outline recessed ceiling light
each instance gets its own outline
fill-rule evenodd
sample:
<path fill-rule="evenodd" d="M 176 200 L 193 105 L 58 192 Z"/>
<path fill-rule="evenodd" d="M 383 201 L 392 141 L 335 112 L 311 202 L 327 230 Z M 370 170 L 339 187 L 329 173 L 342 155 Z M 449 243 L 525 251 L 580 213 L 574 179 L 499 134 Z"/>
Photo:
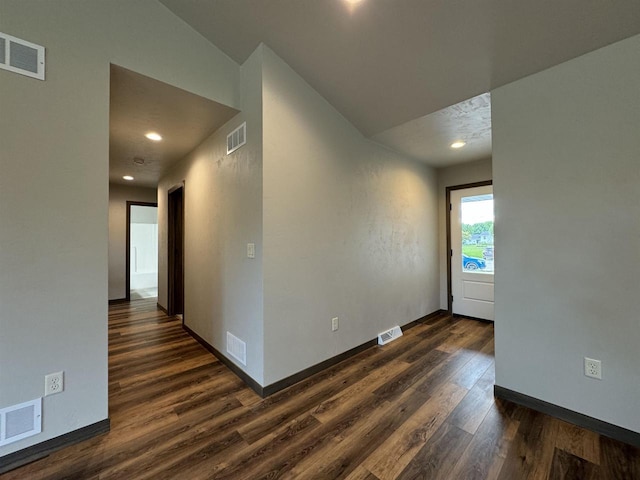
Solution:
<path fill-rule="evenodd" d="M 146 134 L 145 133 L 145 137 L 151 140 L 156 141 L 160 141 L 162 140 L 162 136 L 155 132 L 150 132 Z"/>
<path fill-rule="evenodd" d="M 134 180 L 134 177 L 129 175 L 126 175 L 122 177 L 125 180 L 130 181 Z"/>
<path fill-rule="evenodd" d="M 364 4 L 364 0 L 343 0 L 345 4 L 348 11 L 352 14 L 360 7 L 363 2 Z"/>
<path fill-rule="evenodd" d="M 466 142 L 462 141 L 456 141 L 449 146 L 454 149 L 458 149 L 464 147 L 466 144 Z"/>

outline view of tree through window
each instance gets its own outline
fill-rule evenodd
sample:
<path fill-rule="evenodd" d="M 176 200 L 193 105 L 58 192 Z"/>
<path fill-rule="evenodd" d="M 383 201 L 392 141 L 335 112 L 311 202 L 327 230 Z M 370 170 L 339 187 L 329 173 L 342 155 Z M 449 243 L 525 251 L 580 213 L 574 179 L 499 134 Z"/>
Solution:
<path fill-rule="evenodd" d="M 462 266 L 464 271 L 476 271 L 480 273 L 494 273 L 494 227 L 493 194 L 462 197 L 461 212 L 462 234 Z"/>

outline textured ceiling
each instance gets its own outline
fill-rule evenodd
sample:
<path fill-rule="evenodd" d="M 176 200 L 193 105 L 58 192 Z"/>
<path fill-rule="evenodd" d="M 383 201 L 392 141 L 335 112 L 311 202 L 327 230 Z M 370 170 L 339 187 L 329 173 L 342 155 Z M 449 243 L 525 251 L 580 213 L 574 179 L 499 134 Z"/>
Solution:
<path fill-rule="evenodd" d="M 354 5 L 344 0 L 159 0 L 236 61 L 242 64 L 261 41 L 267 44 L 347 118 L 368 137 L 489 91 L 500 86 L 640 32 L 640 0 L 364 0 Z"/>
<path fill-rule="evenodd" d="M 110 182 L 141 186 L 156 187 L 160 177 L 173 163 L 187 154 L 211 134 L 235 115 L 238 111 L 229 107 L 112 64 L 110 84 Z M 162 142 L 153 142 L 143 136 L 151 130 L 160 133 L 163 137 Z M 135 179 L 132 183 L 121 179 L 125 175 L 132 175 Z M 136 157 L 144 159 L 144 165 L 138 165 L 133 161 Z"/>
<path fill-rule="evenodd" d="M 490 94 L 486 93 L 467 100 L 375 135 L 371 139 L 407 156 L 421 161 L 435 167 L 440 167 L 490 157 L 492 152 L 491 133 L 491 109 Z M 465 148 L 455 149 L 449 148 L 452 143 L 459 140 L 466 142 Z"/>

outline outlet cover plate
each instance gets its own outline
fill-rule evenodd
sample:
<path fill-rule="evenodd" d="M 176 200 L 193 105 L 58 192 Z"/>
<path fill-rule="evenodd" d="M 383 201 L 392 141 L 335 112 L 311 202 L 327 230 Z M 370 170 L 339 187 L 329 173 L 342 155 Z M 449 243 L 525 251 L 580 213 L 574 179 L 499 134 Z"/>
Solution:
<path fill-rule="evenodd" d="M 61 393 L 64 389 L 64 371 L 53 373 L 45 376 L 45 396 Z"/>
<path fill-rule="evenodd" d="M 601 361 L 592 358 L 584 357 L 584 372 L 586 376 L 591 378 L 602 379 Z"/>

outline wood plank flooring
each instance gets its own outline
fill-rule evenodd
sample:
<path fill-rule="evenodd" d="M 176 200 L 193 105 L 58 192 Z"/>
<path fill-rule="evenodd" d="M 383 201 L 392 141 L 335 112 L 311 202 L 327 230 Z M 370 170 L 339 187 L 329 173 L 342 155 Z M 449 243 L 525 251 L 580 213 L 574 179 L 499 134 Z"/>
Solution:
<path fill-rule="evenodd" d="M 111 432 L 71 447 L 0 477 L 4 480 L 79 479 L 337 479 L 362 480 L 411 479 L 640 479 L 640 450 L 539 413 L 494 398 L 493 325 L 472 320 L 439 316 L 408 330 L 402 338 L 383 347 L 373 347 L 337 365 L 263 400 L 255 394 L 221 363 L 181 329 L 180 321 L 160 312 L 153 298 L 109 307 L 109 379 Z"/>

